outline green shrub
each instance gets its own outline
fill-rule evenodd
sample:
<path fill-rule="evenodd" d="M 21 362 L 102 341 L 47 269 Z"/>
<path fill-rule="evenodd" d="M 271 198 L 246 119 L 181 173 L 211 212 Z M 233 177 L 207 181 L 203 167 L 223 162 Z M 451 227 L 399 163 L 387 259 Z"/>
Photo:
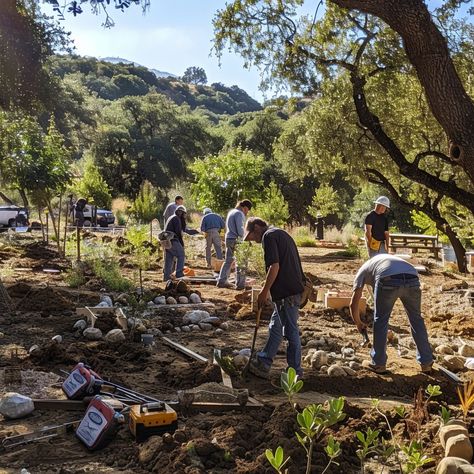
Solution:
<path fill-rule="evenodd" d="M 133 286 L 132 282 L 128 279 L 122 276 L 121 270 L 118 264 L 111 259 L 97 259 L 92 261 L 92 269 L 94 273 L 102 282 L 106 288 L 113 291 L 124 292 L 130 291 Z"/>
<path fill-rule="evenodd" d="M 290 233 L 295 241 L 298 247 L 316 247 L 317 245 L 316 241 L 313 234 L 310 231 L 308 227 L 294 227 Z"/>
<path fill-rule="evenodd" d="M 80 267 L 77 267 L 67 271 L 65 278 L 65 281 L 69 287 L 74 288 L 78 288 L 80 287 L 86 283 L 86 279 L 82 270 Z"/>

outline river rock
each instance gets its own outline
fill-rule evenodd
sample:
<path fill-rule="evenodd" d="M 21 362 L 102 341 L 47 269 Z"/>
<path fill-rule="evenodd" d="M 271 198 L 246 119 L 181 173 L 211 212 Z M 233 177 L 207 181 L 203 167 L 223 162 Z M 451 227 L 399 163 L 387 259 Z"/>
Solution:
<path fill-rule="evenodd" d="M 29 349 L 28 352 L 30 355 L 36 352 L 40 351 L 40 347 L 39 346 L 35 344 L 36 345 L 32 345 Z"/>
<path fill-rule="evenodd" d="M 233 363 L 235 367 L 239 370 L 242 370 L 248 362 L 249 358 L 243 355 L 237 354 L 233 359 Z"/>
<path fill-rule="evenodd" d="M 464 367 L 464 363 L 465 361 L 463 357 L 454 355 L 448 355 L 443 358 L 446 368 L 453 371 L 458 371 L 463 369 Z"/>
<path fill-rule="evenodd" d="M 456 457 L 446 457 L 441 460 L 436 469 L 436 474 L 458 474 L 458 469 L 462 466 L 470 466 L 470 463 L 464 459 Z"/>
<path fill-rule="evenodd" d="M 467 357 L 474 357 L 474 345 L 467 344 L 463 344 L 459 349 L 458 352 L 460 356 Z"/>
<path fill-rule="evenodd" d="M 350 361 L 349 363 L 349 367 L 355 371 L 356 371 L 360 370 L 361 366 L 361 364 L 355 361 Z"/>
<path fill-rule="evenodd" d="M 153 302 L 157 305 L 162 305 L 166 304 L 166 297 L 164 296 L 158 296 L 154 298 Z"/>
<path fill-rule="evenodd" d="M 322 350 L 318 350 L 313 353 L 312 354 L 309 362 L 311 367 L 314 368 L 318 369 L 322 366 L 328 364 L 328 360 L 327 353 Z"/>
<path fill-rule="evenodd" d="M 446 440 L 445 457 L 456 457 L 464 459 L 469 462 L 471 462 L 473 455 L 473 448 L 469 438 L 466 434 L 460 434 L 450 437 Z"/>
<path fill-rule="evenodd" d="M 200 322 L 214 325 L 218 325 L 218 324 L 220 321 L 221 320 L 217 317 L 210 316 L 212 317 L 205 318 L 200 321 Z"/>
<path fill-rule="evenodd" d="M 81 319 L 81 320 L 76 321 L 74 325 L 73 324 L 73 329 L 76 330 L 82 331 L 87 328 L 87 323 L 86 321 Z"/>
<path fill-rule="evenodd" d="M 439 431 L 439 436 L 442 447 L 445 448 L 447 440 L 451 437 L 456 435 L 463 434 L 469 437 L 468 431 L 466 427 L 460 424 L 451 424 L 453 425 L 448 424 L 441 427 Z"/>
<path fill-rule="evenodd" d="M 178 299 L 178 303 L 181 304 L 188 304 L 189 302 L 188 298 L 185 296 L 179 296 Z"/>
<path fill-rule="evenodd" d="M 439 354 L 449 355 L 453 355 L 454 354 L 454 350 L 449 345 L 445 344 L 440 344 L 442 345 L 437 346 L 435 352 Z"/>
<path fill-rule="evenodd" d="M 201 322 L 200 321 L 199 326 L 203 331 L 209 331 L 213 329 L 213 326 L 210 324 Z"/>
<path fill-rule="evenodd" d="M 318 348 L 323 347 L 326 345 L 326 341 L 322 336 L 321 338 L 315 339 L 311 339 L 307 342 L 306 347 L 311 348 Z"/>
<path fill-rule="evenodd" d="M 121 303 L 119 304 L 127 305 L 128 303 L 128 295 L 125 293 L 123 293 L 119 295 L 115 298 L 116 303 Z"/>
<path fill-rule="evenodd" d="M 345 371 L 348 376 L 354 376 L 356 375 L 356 371 L 348 366 L 342 366 L 343 370 Z"/>
<path fill-rule="evenodd" d="M 183 326 L 181 327 L 183 328 L 181 328 L 183 332 L 190 332 L 191 330 L 191 328 L 187 325 Z"/>
<path fill-rule="evenodd" d="M 219 336 L 223 334 L 225 332 L 221 329 L 219 328 L 215 330 L 215 335 Z"/>
<path fill-rule="evenodd" d="M 335 364 L 334 364 L 329 367 L 327 373 L 329 374 L 328 375 L 336 377 L 341 376 L 345 376 L 347 375 L 345 370 L 340 366 Z"/>
<path fill-rule="evenodd" d="M 345 347 L 346 348 L 342 348 L 341 352 L 343 360 L 344 359 L 350 359 L 348 360 L 354 359 L 355 355 L 354 354 L 354 350 L 353 348 Z"/>
<path fill-rule="evenodd" d="M 170 305 L 173 304 L 177 304 L 177 300 L 173 297 L 170 296 L 166 298 L 166 303 Z"/>
<path fill-rule="evenodd" d="M 63 339 L 61 335 L 54 335 L 56 336 L 52 337 L 52 341 L 58 344 L 62 343 Z"/>
<path fill-rule="evenodd" d="M 190 303 L 197 304 L 203 303 L 199 295 L 195 293 L 192 293 L 189 298 Z"/>
<path fill-rule="evenodd" d="M 326 365 L 322 365 L 324 366 L 321 366 L 319 370 L 321 374 L 322 373 L 327 373 L 328 369 L 328 366 Z"/>
<path fill-rule="evenodd" d="M 147 307 L 155 307 L 155 303 L 153 301 L 149 301 L 147 304 Z"/>
<path fill-rule="evenodd" d="M 227 322 L 223 322 L 220 326 L 221 329 L 224 330 L 228 330 L 229 328 L 229 324 Z"/>
<path fill-rule="evenodd" d="M 32 399 L 23 395 L 13 392 L 9 392 L 4 395 L 0 401 L 0 413 L 6 418 L 10 419 L 14 419 L 21 418 L 26 416 L 34 411 L 34 405 Z"/>
<path fill-rule="evenodd" d="M 199 326 L 200 325 L 195 325 L 197 324 L 191 326 L 191 331 L 196 332 L 201 330 Z"/>
<path fill-rule="evenodd" d="M 183 322 L 186 324 L 196 324 L 210 317 L 210 315 L 207 311 L 199 310 L 194 310 L 192 311 L 188 311 L 183 317 Z"/>
<path fill-rule="evenodd" d="M 102 339 L 102 332 L 100 329 L 96 328 L 87 328 L 83 331 L 83 335 L 86 339 L 91 340 L 98 340 Z"/>
<path fill-rule="evenodd" d="M 180 333 L 181 332 L 181 328 L 179 327 L 174 327 L 174 331 Z"/>
<path fill-rule="evenodd" d="M 105 336 L 105 340 L 110 343 L 119 343 L 125 341 L 125 336 L 122 330 L 117 328 L 118 329 L 113 329 L 108 332 Z"/>

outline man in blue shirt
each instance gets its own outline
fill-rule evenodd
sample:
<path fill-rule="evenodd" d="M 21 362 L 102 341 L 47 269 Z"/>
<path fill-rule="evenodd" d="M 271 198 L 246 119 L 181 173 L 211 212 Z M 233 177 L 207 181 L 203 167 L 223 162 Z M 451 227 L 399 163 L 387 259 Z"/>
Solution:
<path fill-rule="evenodd" d="M 204 215 L 201 221 L 200 231 L 205 234 L 206 240 L 206 262 L 209 269 L 211 266 L 211 252 L 213 244 L 215 250 L 217 259 L 222 259 L 222 251 L 220 231 L 225 228 L 225 223 L 221 216 L 215 213 L 213 213 L 211 209 L 206 207 L 204 210 Z"/>
<path fill-rule="evenodd" d="M 410 324 L 411 332 L 417 348 L 417 360 L 421 366 L 421 372 L 430 373 L 433 363 L 433 356 L 421 310 L 421 294 L 420 283 L 417 271 L 413 266 L 399 257 L 388 254 L 378 254 L 367 261 L 358 271 L 354 279 L 352 299 L 350 305 L 351 316 L 360 333 L 366 328 L 360 317 L 359 303 L 362 295 L 363 289 L 366 284 L 373 287 L 374 295 L 373 347 L 371 351 L 372 363 L 369 368 L 379 374 L 386 373 L 386 365 L 387 357 L 386 350 L 388 323 L 396 300 L 400 299 L 406 311 Z"/>
<path fill-rule="evenodd" d="M 225 246 L 226 245 L 225 261 L 221 269 L 216 287 L 225 288 L 233 287 L 228 282 L 232 264 L 234 261 L 234 253 L 238 240 L 242 240 L 244 233 L 244 224 L 246 216 L 252 207 L 251 201 L 245 199 L 239 202 L 236 207 L 230 211 L 227 216 L 226 223 Z M 235 289 L 241 290 L 245 288 L 245 272 L 241 268 L 240 269 L 236 261 L 236 280 Z"/>

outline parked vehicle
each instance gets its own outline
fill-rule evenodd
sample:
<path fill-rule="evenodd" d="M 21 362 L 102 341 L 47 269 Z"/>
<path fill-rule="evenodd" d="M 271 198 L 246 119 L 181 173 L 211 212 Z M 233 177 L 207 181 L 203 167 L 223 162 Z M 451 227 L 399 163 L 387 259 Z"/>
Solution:
<path fill-rule="evenodd" d="M 5 205 L 0 207 L 0 226 L 13 227 L 24 227 L 28 226 L 29 222 L 29 218 L 28 209 L 26 208 L 13 205 Z"/>
<path fill-rule="evenodd" d="M 112 211 L 108 210 L 100 209 L 96 209 L 97 217 L 97 224 L 101 227 L 107 227 L 115 222 L 115 217 Z M 84 218 L 84 226 L 93 226 L 93 210 L 91 205 L 86 205 L 83 212 Z"/>

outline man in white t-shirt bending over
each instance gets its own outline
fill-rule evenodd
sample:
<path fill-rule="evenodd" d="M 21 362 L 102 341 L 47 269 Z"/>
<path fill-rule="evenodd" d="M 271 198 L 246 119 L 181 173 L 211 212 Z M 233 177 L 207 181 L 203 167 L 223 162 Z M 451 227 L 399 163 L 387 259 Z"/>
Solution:
<path fill-rule="evenodd" d="M 421 294 L 420 283 L 417 271 L 412 265 L 397 256 L 386 254 L 379 254 L 364 263 L 358 271 L 354 280 L 352 297 L 350 307 L 351 315 L 360 333 L 365 329 L 365 324 L 361 321 L 359 311 L 359 304 L 365 284 L 372 286 L 374 291 L 373 347 L 371 351 L 372 363 L 369 368 L 378 374 L 387 373 L 386 366 L 387 359 L 386 350 L 387 335 L 389 319 L 397 298 L 401 300 L 410 321 L 411 332 L 417 348 L 417 360 L 421 365 L 421 372 L 430 373 L 433 365 L 433 356 L 424 321 L 421 315 Z"/>

